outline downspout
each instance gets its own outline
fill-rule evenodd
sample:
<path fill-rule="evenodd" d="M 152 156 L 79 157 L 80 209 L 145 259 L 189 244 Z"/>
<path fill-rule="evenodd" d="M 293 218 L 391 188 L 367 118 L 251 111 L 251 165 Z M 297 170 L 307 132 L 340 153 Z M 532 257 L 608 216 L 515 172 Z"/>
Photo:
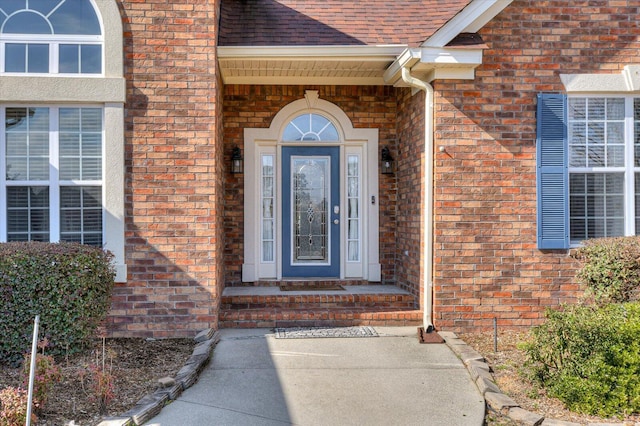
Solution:
<path fill-rule="evenodd" d="M 428 333 L 434 331 L 433 320 L 433 214 L 434 163 L 433 152 L 434 94 L 433 87 L 428 83 L 412 76 L 409 68 L 405 66 L 401 71 L 402 80 L 413 88 L 425 91 L 425 122 L 424 129 L 425 133 L 424 137 L 425 143 L 425 166 L 424 170 L 425 180 L 425 185 L 424 234 L 426 242 L 425 247 L 424 275 L 423 276 L 424 287 L 423 310 L 423 323 L 424 331 Z"/>

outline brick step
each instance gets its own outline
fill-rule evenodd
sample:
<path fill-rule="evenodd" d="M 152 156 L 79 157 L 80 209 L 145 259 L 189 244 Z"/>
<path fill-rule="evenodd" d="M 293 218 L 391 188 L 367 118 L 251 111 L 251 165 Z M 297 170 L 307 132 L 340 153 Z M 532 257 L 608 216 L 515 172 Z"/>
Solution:
<path fill-rule="evenodd" d="M 362 325 L 379 326 L 418 326 L 422 324 L 423 314 L 420 310 L 392 310 L 373 308 L 300 309 L 265 308 L 261 309 L 249 309 L 230 311 L 221 311 L 218 324 L 222 328 L 260 328 L 291 327 L 341 327 Z"/>
<path fill-rule="evenodd" d="M 345 286 L 343 291 L 332 290 L 310 291 L 283 291 L 276 287 L 229 287 L 224 290 L 221 302 L 220 327 L 232 328 L 319 326 L 387 325 L 391 326 L 420 325 L 422 320 L 422 311 L 417 310 L 415 297 L 409 293 L 396 287 L 387 285 Z"/>
<path fill-rule="evenodd" d="M 366 280 L 350 280 L 328 279 L 324 279 L 306 280 L 302 281 L 298 279 L 285 279 L 281 280 L 265 280 L 248 283 L 235 283 L 230 286 L 235 287 L 240 287 L 244 288 L 251 287 L 278 287 L 284 285 L 290 286 L 311 287 L 325 287 L 337 285 L 353 286 L 360 285 L 370 285 L 371 283 Z"/>

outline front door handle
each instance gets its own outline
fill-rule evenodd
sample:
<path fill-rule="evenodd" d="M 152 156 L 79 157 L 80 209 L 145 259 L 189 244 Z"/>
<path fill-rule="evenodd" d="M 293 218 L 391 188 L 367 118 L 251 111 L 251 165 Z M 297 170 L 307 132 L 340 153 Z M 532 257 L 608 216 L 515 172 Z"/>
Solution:
<path fill-rule="evenodd" d="M 334 219 L 333 223 L 337 225 L 338 223 L 339 225 L 339 220 L 338 219 Z"/>
<path fill-rule="evenodd" d="M 333 208 L 333 213 L 335 214 L 339 214 L 340 210 L 340 209 L 339 205 L 335 205 Z"/>

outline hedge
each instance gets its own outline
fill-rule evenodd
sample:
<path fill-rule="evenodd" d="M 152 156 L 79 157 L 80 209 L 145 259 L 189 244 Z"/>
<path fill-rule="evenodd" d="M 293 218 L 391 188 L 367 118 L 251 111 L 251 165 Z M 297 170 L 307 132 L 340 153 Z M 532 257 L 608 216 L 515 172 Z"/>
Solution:
<path fill-rule="evenodd" d="M 12 242 L 0 244 L 0 337 L 0 362 L 18 363 L 30 348 L 35 315 L 40 315 L 40 337 L 49 339 L 48 352 L 54 354 L 74 353 L 82 349 L 108 312 L 115 274 L 110 253 L 99 248 L 73 243 Z"/>

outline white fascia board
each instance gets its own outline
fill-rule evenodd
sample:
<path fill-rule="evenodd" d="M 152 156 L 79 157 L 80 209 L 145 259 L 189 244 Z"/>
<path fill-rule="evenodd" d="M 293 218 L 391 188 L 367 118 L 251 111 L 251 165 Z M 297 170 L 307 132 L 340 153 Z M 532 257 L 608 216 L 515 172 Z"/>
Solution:
<path fill-rule="evenodd" d="M 361 60 L 379 60 L 382 58 L 388 58 L 393 60 L 406 49 L 407 45 L 382 45 L 378 46 L 286 46 L 282 47 L 264 46 L 219 46 L 217 50 L 219 59 L 253 59 L 276 60 L 285 59 L 289 60 L 296 59 L 304 60 L 323 59 L 332 59 L 336 60 L 357 58 Z"/>
<path fill-rule="evenodd" d="M 453 49 L 441 48 L 443 49 L 427 48 L 423 48 L 421 56 L 421 63 L 438 65 L 442 64 L 451 65 L 472 65 L 477 66 L 482 63 L 482 49 L 463 49 L 457 48 Z"/>
<path fill-rule="evenodd" d="M 389 84 L 394 84 L 399 78 L 402 68 L 410 68 L 421 60 L 421 49 L 407 49 L 399 55 L 395 61 L 389 66 L 383 75 L 384 81 Z"/>
<path fill-rule="evenodd" d="M 395 84 L 401 80 L 401 72 L 402 68 L 407 68 L 425 73 L 437 69 L 438 71 L 431 74 L 434 78 L 444 79 L 445 78 L 460 78 L 461 75 L 473 75 L 473 70 L 482 63 L 482 57 L 483 53 L 482 49 L 438 48 L 418 48 L 416 49 L 408 49 L 393 62 L 384 73 L 384 79 L 387 84 Z M 448 68 L 453 71 L 452 77 L 447 77 L 447 72 Z"/>
<path fill-rule="evenodd" d="M 421 45 L 425 47 L 444 47 L 462 32 L 475 33 L 479 30 L 509 5 L 514 0 L 473 0 L 460 12 L 444 25 Z"/>

